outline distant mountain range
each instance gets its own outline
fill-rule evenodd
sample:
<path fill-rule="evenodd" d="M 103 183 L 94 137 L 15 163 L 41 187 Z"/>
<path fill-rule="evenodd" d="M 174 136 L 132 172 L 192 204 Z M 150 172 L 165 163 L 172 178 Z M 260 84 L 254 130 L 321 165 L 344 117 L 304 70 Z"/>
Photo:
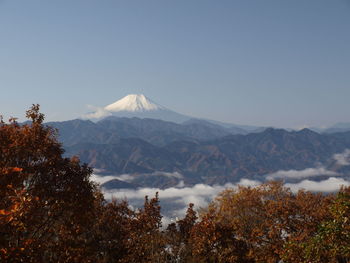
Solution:
<path fill-rule="evenodd" d="M 97 122 L 93 122 L 89 120 L 75 120 L 60 122 L 51 122 L 46 124 L 58 128 L 60 139 L 66 147 L 79 143 L 86 143 L 109 144 L 117 143 L 124 138 L 139 138 L 145 141 L 158 146 L 163 146 L 175 141 L 183 140 L 194 141 L 209 140 L 235 134 L 247 134 L 248 132 L 239 128 L 227 128 L 202 120 L 189 120 L 181 124 L 161 120 L 145 118 L 143 119 L 135 117 L 131 118 L 110 116 Z"/>
<path fill-rule="evenodd" d="M 345 132 L 350 131 L 350 123 L 338 123 L 330 127 L 326 128 L 320 130 L 321 133 L 327 133 L 329 134 L 334 133 Z"/>
<path fill-rule="evenodd" d="M 332 162 L 332 157 L 335 153 L 339 153 L 350 147 L 350 132 L 329 134 L 319 134 L 307 129 L 296 132 L 279 129 L 268 128 L 262 132 L 232 135 L 223 127 L 199 122 L 179 124 L 151 119 L 109 117 L 96 123 L 86 120 L 77 120 L 47 124 L 59 129 L 60 133 L 59 139 L 63 142 L 67 155 L 78 155 L 82 161 L 99 170 L 101 174 L 110 175 L 118 175 L 129 174 L 129 180 L 120 180 L 116 179 L 107 183 L 106 187 L 163 187 L 175 186 L 182 181 L 186 185 L 201 183 L 212 185 L 238 181 L 242 178 L 261 179 L 264 175 L 278 171 L 294 169 L 299 170 L 323 164 L 327 166 L 333 166 L 333 170 L 338 169 Z M 171 174 L 180 174 L 181 176 L 171 176 Z"/>
<path fill-rule="evenodd" d="M 237 125 L 193 118 L 171 111 L 142 95 L 128 95 L 122 99 L 86 115 L 89 119 L 79 119 L 61 122 L 52 122 L 47 124 L 59 130 L 59 140 L 63 143 L 67 156 L 78 155 L 82 161 L 97 169 L 101 175 L 114 175 L 114 179 L 104 183 L 103 187 L 108 189 L 115 188 L 155 187 L 162 188 L 180 185 L 188 186 L 200 183 L 212 185 L 238 181 L 243 178 L 263 180 L 266 175 L 282 170 L 301 170 L 312 167 L 323 167 L 335 174 L 341 170 L 341 174 L 350 175 L 350 166 L 345 165 L 339 166 L 333 156 L 350 148 L 350 132 L 347 128 L 347 124 L 342 124 L 327 130 L 323 130 L 322 134 L 309 129 L 305 129 L 298 131 L 289 131 L 281 129 Z"/>

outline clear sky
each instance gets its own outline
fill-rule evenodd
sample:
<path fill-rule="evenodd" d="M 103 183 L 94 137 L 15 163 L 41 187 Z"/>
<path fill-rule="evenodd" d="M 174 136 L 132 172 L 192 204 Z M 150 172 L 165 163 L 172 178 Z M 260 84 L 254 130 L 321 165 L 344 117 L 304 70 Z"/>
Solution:
<path fill-rule="evenodd" d="M 321 126 L 328 125 L 341 121 L 350 123 L 350 0 L 201 0 L 102 0 L 29 0 L 0 0 L 0 112 L 7 118 L 10 114 L 21 118 L 32 103 L 40 103 L 48 120 L 64 120 L 76 118 L 89 111 L 86 105 L 105 106 L 130 93 L 143 93 L 157 103 L 184 114 L 241 124 L 264 125 L 282 127 Z"/>

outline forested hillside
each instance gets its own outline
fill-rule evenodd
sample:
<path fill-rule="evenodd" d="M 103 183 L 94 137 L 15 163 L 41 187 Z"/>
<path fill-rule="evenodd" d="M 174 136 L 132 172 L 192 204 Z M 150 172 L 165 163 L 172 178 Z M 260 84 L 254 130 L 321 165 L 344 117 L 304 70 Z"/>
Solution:
<path fill-rule="evenodd" d="M 223 127 L 201 121 L 195 121 L 179 124 L 151 119 L 127 118 L 119 118 L 111 117 L 96 123 L 79 120 L 51 123 L 58 130 L 66 151 L 66 156 L 77 155 L 84 162 L 108 175 L 130 174 L 135 177 L 135 182 L 131 182 L 130 187 L 147 187 L 154 186 L 160 188 L 176 186 L 179 182 L 169 179 L 154 185 L 152 177 L 142 176 L 157 173 L 180 173 L 186 186 L 202 183 L 211 185 L 237 182 L 244 178 L 264 180 L 264 176 L 282 170 L 301 170 L 322 165 L 336 172 L 337 167 L 332 166 L 332 156 L 350 148 L 350 133 L 320 134 L 308 129 L 297 131 L 270 128 L 260 131 L 247 134 L 231 134 Z M 350 172 L 350 167 L 341 168 L 346 170 L 343 174 Z"/>

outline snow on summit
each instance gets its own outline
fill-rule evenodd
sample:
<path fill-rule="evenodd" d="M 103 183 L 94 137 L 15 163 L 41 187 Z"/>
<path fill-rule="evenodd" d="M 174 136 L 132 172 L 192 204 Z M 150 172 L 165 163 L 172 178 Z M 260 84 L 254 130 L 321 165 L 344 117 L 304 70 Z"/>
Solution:
<path fill-rule="evenodd" d="M 165 108 L 153 102 L 145 96 L 142 94 L 130 94 L 119 100 L 111 104 L 106 106 L 104 109 L 109 112 L 116 112 L 123 111 L 138 112 L 156 110 L 163 109 Z"/>
<path fill-rule="evenodd" d="M 129 118 L 133 117 L 144 118 L 149 118 L 181 123 L 190 119 L 190 117 L 177 113 L 166 108 L 154 102 L 142 94 L 130 94 L 115 102 L 104 107 L 99 107 L 89 106 L 93 111 L 83 116 L 84 119 L 88 119 L 96 121 L 103 119 L 103 118 L 112 116 L 117 117 L 125 117 Z"/>

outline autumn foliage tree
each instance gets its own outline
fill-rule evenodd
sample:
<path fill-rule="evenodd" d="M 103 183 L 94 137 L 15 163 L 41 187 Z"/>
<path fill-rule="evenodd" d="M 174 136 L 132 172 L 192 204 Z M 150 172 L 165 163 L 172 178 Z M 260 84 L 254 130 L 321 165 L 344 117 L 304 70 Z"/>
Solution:
<path fill-rule="evenodd" d="M 192 257 L 196 260 L 192 262 L 208 263 L 212 263 L 216 262 L 221 263 L 234 263 L 238 262 L 245 263 L 251 263 L 255 262 L 248 257 L 248 247 L 245 241 L 237 239 L 234 229 L 228 224 L 226 224 L 218 220 L 216 212 L 212 207 L 209 207 L 207 212 L 202 217 L 200 221 L 192 228 L 191 232 L 190 243 L 192 243 Z"/>
<path fill-rule="evenodd" d="M 128 245 L 130 251 L 129 256 L 125 262 L 164 262 L 165 254 L 164 255 L 165 242 L 164 237 L 161 232 L 161 226 L 162 226 L 160 209 L 158 193 L 157 192 L 155 197 L 150 199 L 146 196 L 145 198 L 144 207 L 136 212 L 135 217 L 131 223 L 130 235 L 130 239 Z"/>
<path fill-rule="evenodd" d="M 285 245 L 292 240 L 302 241 L 315 231 L 322 220 L 328 218 L 327 206 L 330 198 L 322 195 L 301 191 L 295 195 L 287 188 L 279 182 L 270 182 L 256 187 L 240 187 L 236 190 L 228 189 L 221 193 L 204 214 L 192 234 L 195 247 L 194 253 L 204 256 L 209 254 L 213 260 L 208 262 L 279 262 L 286 252 Z"/>
<path fill-rule="evenodd" d="M 118 201 L 106 202 L 98 189 L 89 179 L 93 170 L 86 165 L 81 165 L 78 158 L 63 158 L 64 151 L 57 139 L 57 131 L 43 124 L 44 115 L 40 113 L 38 105 L 33 105 L 26 115 L 30 122 L 19 124 L 12 117 L 7 124 L 1 118 L 0 123 L 0 262 L 7 262 L 164 262 L 165 254 L 164 236 L 161 230 L 161 215 L 158 195 L 150 199 L 146 197 L 144 207 L 138 210 L 130 209 L 127 201 Z"/>
<path fill-rule="evenodd" d="M 166 230 L 164 234 L 165 234 L 167 247 L 167 262 L 196 262 L 199 260 L 193 258 L 192 247 L 192 243 L 190 239 L 191 232 L 196 223 L 197 219 L 198 219 L 196 211 L 194 209 L 194 204 L 190 203 L 187 209 L 186 214 L 184 218 L 177 221 L 168 225 Z"/>
<path fill-rule="evenodd" d="M 95 222 L 92 228 L 89 236 L 92 243 L 91 247 L 95 250 L 95 255 L 94 262 L 104 263 L 113 262 L 125 262 L 126 258 L 130 258 L 131 253 L 130 248 L 132 244 L 131 234 L 133 231 L 133 220 L 135 220 L 135 212 L 130 209 L 126 200 L 113 200 L 110 202 L 106 202 L 101 195 L 99 202 L 98 200 L 96 203 L 95 214 Z"/>
<path fill-rule="evenodd" d="M 317 231 L 310 232 L 308 237 L 301 241 L 297 240 L 291 242 L 287 245 L 288 251 L 284 256 L 284 262 L 295 262 L 296 257 L 291 257 L 291 254 L 298 254 L 298 262 L 323 263 L 345 263 L 350 262 L 350 187 L 343 187 L 329 206 L 327 207 L 330 214 L 330 217 L 321 222 L 316 230 Z"/>
<path fill-rule="evenodd" d="M 6 124 L 2 119 L 0 125 L 0 242 L 1 247 L 0 254 L 1 261 L 12 262 L 82 262 L 85 251 L 83 229 L 88 227 L 90 221 L 89 211 L 93 208 L 95 187 L 89 180 L 92 169 L 84 165 L 80 165 L 77 158 L 70 159 L 62 157 L 63 151 L 61 144 L 57 141 L 55 129 L 43 125 L 44 115 L 40 113 L 38 105 L 33 105 L 26 115 L 31 122 L 20 126 L 13 118 Z"/>
<path fill-rule="evenodd" d="M 112 262 L 120 262 L 124 263 L 131 262 L 166 262 L 165 245 L 165 238 L 161 226 L 161 221 L 162 217 L 160 213 L 160 208 L 158 194 L 150 199 L 146 196 L 143 208 L 135 210 L 130 208 L 126 200 L 113 200 L 109 202 L 104 201 L 96 202 L 96 211 L 95 222 L 89 235 L 95 252 L 95 257 L 93 262 L 103 263 Z"/>

